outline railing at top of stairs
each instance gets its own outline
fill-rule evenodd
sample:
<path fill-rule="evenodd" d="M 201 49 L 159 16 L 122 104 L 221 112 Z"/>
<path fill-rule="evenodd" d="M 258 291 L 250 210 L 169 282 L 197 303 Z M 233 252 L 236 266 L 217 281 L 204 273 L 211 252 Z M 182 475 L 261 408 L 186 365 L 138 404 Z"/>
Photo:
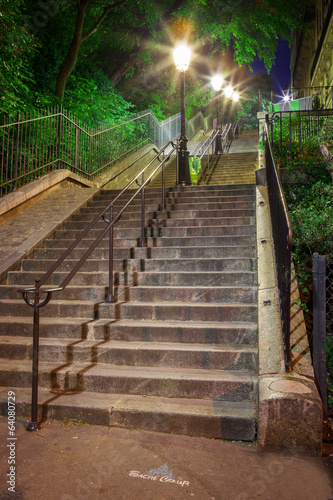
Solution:
<path fill-rule="evenodd" d="M 147 144 L 152 143 L 160 150 L 168 141 L 177 141 L 180 131 L 180 113 L 159 122 L 150 110 L 143 111 L 129 117 L 120 123 L 100 126 L 92 129 L 86 126 L 72 114 L 66 111 L 61 106 L 44 110 L 17 114 L 13 116 L 4 116 L 4 122 L 0 126 L 0 196 L 15 191 L 22 186 L 54 170 L 61 169 L 67 169 L 81 177 L 92 180 L 109 168 L 119 159 Z M 199 129 L 208 130 L 212 127 L 212 114 L 205 118 L 200 111 L 191 119 L 186 121 L 186 135 L 191 138 Z"/>
<path fill-rule="evenodd" d="M 125 187 L 106 208 L 89 223 L 79 236 L 67 249 L 47 272 L 40 278 L 35 278 L 35 286 L 18 290 L 23 296 L 26 303 L 33 308 L 33 352 L 32 385 L 31 420 L 26 430 L 33 431 L 40 427 L 37 416 L 38 396 L 38 374 L 39 352 L 39 310 L 48 304 L 52 297 L 52 293 L 64 290 L 69 283 L 104 237 L 109 233 L 109 284 L 106 303 L 114 303 L 116 299 L 114 292 L 113 263 L 113 227 L 120 219 L 122 214 L 137 196 L 141 195 L 141 233 L 140 246 L 146 246 L 145 223 L 145 189 L 153 177 L 158 171 L 162 171 L 161 205 L 160 210 L 165 211 L 165 187 L 164 176 L 165 164 L 176 150 L 177 152 L 177 184 L 179 188 L 179 160 L 180 140 L 175 144 L 170 141 L 159 152 Z M 81 258 L 58 286 L 45 285 L 46 281 L 50 278 L 69 255 L 96 224 L 101 218 L 105 221 L 106 226 L 85 252 Z M 114 205 L 135 182 L 139 187 L 131 197 L 115 215 L 114 212 Z M 150 167 L 154 168 L 145 181 L 144 179 L 146 171 Z M 155 167 L 152 166 L 155 161 L 160 163 Z M 47 295 L 42 301 L 41 295 Z M 165 151 L 170 147 L 169 153 Z M 33 297 L 33 301 L 28 297 Z"/>

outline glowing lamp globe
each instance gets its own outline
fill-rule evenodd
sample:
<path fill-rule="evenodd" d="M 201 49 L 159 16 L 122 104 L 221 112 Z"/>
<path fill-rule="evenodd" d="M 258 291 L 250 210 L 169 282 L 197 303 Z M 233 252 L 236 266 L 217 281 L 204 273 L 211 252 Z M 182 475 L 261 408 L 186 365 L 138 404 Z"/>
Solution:
<path fill-rule="evenodd" d="M 176 67 L 179 71 L 185 71 L 188 69 L 191 57 L 192 54 L 190 49 L 184 44 L 181 44 L 176 47 L 173 52 L 173 55 Z"/>
<path fill-rule="evenodd" d="M 224 91 L 225 96 L 228 98 L 230 98 L 233 94 L 234 91 L 233 90 L 231 86 L 232 85 L 230 85 L 226 87 Z"/>
<path fill-rule="evenodd" d="M 232 98 L 235 103 L 237 103 L 239 99 L 239 94 L 237 91 L 232 94 Z"/>
<path fill-rule="evenodd" d="M 215 75 L 212 79 L 212 84 L 213 88 L 217 93 L 221 88 L 224 80 L 222 76 L 223 75 Z"/>

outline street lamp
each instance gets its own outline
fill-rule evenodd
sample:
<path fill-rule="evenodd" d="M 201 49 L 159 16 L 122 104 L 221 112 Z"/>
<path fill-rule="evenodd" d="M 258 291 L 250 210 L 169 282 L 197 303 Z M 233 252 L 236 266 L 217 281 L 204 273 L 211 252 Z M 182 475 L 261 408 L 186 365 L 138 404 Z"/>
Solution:
<path fill-rule="evenodd" d="M 236 90 L 232 95 L 232 98 L 236 105 L 236 121 L 238 121 L 238 108 L 239 94 Z"/>
<path fill-rule="evenodd" d="M 217 94 L 216 101 L 216 109 L 217 107 L 216 114 L 217 118 L 216 125 L 218 132 L 216 136 L 215 149 L 215 154 L 217 154 L 222 153 L 222 149 L 221 134 L 219 119 L 219 97 L 218 93 L 220 92 L 224 79 L 221 75 L 215 75 L 212 79 L 212 84 L 213 88 Z"/>
<path fill-rule="evenodd" d="M 231 115 L 230 104 L 231 104 L 229 100 L 232 96 L 234 92 L 234 91 L 231 85 L 229 84 L 224 90 L 224 94 L 227 99 L 228 99 L 227 105 L 228 123 L 230 120 L 230 113 Z"/>
<path fill-rule="evenodd" d="M 187 149 L 187 141 L 185 127 L 185 73 L 189 66 L 191 55 L 191 51 L 185 44 L 180 44 L 174 49 L 173 54 L 174 60 L 176 67 L 181 72 L 181 122 L 180 143 L 180 147 L 178 151 L 178 159 L 179 169 L 178 173 L 179 177 L 177 180 L 177 185 L 191 185 L 191 181 L 189 167 L 189 153 Z"/>

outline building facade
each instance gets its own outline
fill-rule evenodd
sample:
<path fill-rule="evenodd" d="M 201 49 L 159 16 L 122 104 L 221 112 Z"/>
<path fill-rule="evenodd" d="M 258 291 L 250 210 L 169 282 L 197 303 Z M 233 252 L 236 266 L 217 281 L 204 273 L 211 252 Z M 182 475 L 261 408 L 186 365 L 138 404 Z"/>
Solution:
<path fill-rule="evenodd" d="M 292 91 L 296 93 L 296 97 L 305 97 L 311 94 L 314 106 L 325 109 L 333 107 L 333 96 L 332 92 L 333 80 L 333 0 L 317 0 L 315 7 L 311 10 L 305 12 L 304 17 L 306 25 L 306 29 L 302 32 L 293 32 L 293 40 L 291 46 L 291 67 Z"/>

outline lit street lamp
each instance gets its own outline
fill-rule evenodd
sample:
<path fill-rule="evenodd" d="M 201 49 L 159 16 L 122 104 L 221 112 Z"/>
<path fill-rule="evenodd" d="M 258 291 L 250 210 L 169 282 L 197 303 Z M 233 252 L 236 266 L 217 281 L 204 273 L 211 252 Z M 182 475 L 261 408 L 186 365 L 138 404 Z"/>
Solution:
<path fill-rule="evenodd" d="M 176 47 L 173 52 L 173 55 L 176 67 L 181 72 L 181 120 L 180 143 L 180 148 L 178 152 L 179 176 L 177 180 L 177 185 L 191 185 L 191 181 L 189 167 L 189 153 L 187 149 L 187 141 L 185 127 L 185 73 L 189 66 L 191 55 L 191 50 L 186 45 L 182 44 Z"/>
<path fill-rule="evenodd" d="M 238 121 L 238 108 L 239 94 L 236 90 L 232 95 L 232 98 L 236 105 L 236 121 Z"/>
<path fill-rule="evenodd" d="M 212 84 L 213 88 L 217 94 L 216 101 L 216 117 L 217 115 L 216 127 L 218 131 L 218 133 L 216 137 L 215 148 L 215 153 L 217 154 L 222 153 L 221 131 L 220 128 L 221 128 L 219 120 L 219 97 L 218 93 L 220 92 L 223 82 L 224 78 L 220 75 L 215 75 L 212 79 Z"/>

